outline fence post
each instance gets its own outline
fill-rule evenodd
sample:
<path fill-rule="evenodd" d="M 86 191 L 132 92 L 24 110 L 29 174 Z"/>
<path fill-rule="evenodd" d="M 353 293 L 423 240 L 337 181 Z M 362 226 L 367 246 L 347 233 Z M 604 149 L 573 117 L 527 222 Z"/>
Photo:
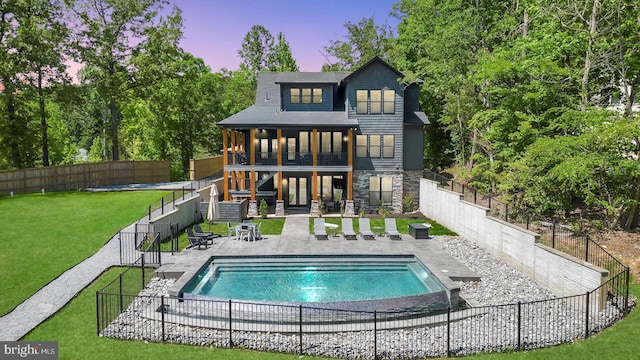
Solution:
<path fill-rule="evenodd" d="M 517 306 L 517 351 L 522 350 L 521 339 L 521 301 L 518 301 Z"/>
<path fill-rule="evenodd" d="M 142 281 L 142 285 L 141 289 L 143 289 L 145 286 L 145 255 L 144 252 L 141 256 L 141 263 L 142 277 L 141 275 Z"/>
<path fill-rule="evenodd" d="M 477 204 L 477 192 L 474 188 L 473 192 L 474 190 L 474 194 L 473 196 L 474 200 L 474 204 Z"/>
<path fill-rule="evenodd" d="M 164 296 L 161 296 L 161 308 L 160 306 L 161 312 L 161 330 L 162 342 L 165 342 L 165 309 Z"/>
<path fill-rule="evenodd" d="M 585 339 L 589 337 L 589 311 L 590 313 L 589 306 L 590 308 L 589 301 L 589 297 L 590 293 L 588 292 L 586 292 L 586 300 L 585 319 L 585 333 L 584 337 Z"/>
<path fill-rule="evenodd" d="M 122 231 L 118 232 L 119 248 L 120 261 L 120 265 L 123 265 L 123 261 L 122 246 Z"/>
<path fill-rule="evenodd" d="M 509 219 L 508 216 L 509 208 L 508 204 L 505 204 L 505 220 L 507 223 Z"/>
<path fill-rule="evenodd" d="M 552 248 L 556 249 L 555 248 L 555 244 L 556 230 L 556 223 L 555 218 L 552 223 Z"/>
<path fill-rule="evenodd" d="M 231 348 L 233 347 L 232 332 L 232 301 L 233 300 L 229 299 L 229 311 L 228 315 L 229 319 L 229 347 Z"/>
<path fill-rule="evenodd" d="M 100 334 L 100 312 L 99 291 L 96 291 L 96 322 L 97 328 L 96 326 L 97 332 L 97 336 L 101 335 Z"/>
<path fill-rule="evenodd" d="M 586 235 L 585 238 L 585 261 L 588 262 L 589 256 L 588 258 L 589 252 L 589 244 L 590 240 L 589 235 Z"/>
<path fill-rule="evenodd" d="M 490 195 L 488 198 L 488 207 L 491 211 L 491 207 L 492 199 Z"/>
<path fill-rule="evenodd" d="M 625 276 L 626 278 L 625 283 L 626 283 L 625 287 L 625 291 L 624 310 L 623 314 L 628 314 L 629 310 L 628 307 L 629 289 L 630 275 L 630 271 L 629 267 L 625 267 Z"/>
<path fill-rule="evenodd" d="M 161 200 L 161 214 L 164 215 L 164 197 L 162 197 Z"/>
<path fill-rule="evenodd" d="M 120 273 L 119 278 L 119 307 L 120 313 L 123 313 L 124 309 L 123 308 L 123 298 L 122 279 L 122 273 Z"/>
<path fill-rule="evenodd" d="M 450 340 L 451 336 L 450 337 L 451 325 L 450 317 L 451 315 L 451 309 L 452 308 L 448 307 L 447 312 L 447 357 L 451 357 L 451 352 L 450 348 L 451 348 Z"/>
<path fill-rule="evenodd" d="M 377 312 L 378 311 L 374 310 L 374 328 L 373 332 L 374 342 L 374 348 L 373 346 L 374 352 L 374 360 L 377 360 Z"/>
<path fill-rule="evenodd" d="M 299 305 L 299 354 L 302 355 L 303 353 L 303 338 L 302 319 L 302 305 Z"/>
<path fill-rule="evenodd" d="M 176 208 L 175 207 L 175 193 L 176 192 L 172 191 L 172 207 Z"/>
<path fill-rule="evenodd" d="M 526 224 L 526 229 L 529 230 L 530 215 L 528 211 L 529 210 L 525 210 Z"/>
<path fill-rule="evenodd" d="M 148 220 L 151 220 L 151 205 L 149 205 L 148 208 Z"/>

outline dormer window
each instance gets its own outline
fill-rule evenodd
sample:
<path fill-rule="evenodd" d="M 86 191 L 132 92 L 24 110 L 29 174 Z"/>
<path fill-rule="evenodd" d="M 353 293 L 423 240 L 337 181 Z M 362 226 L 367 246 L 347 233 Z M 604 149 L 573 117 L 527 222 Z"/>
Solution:
<path fill-rule="evenodd" d="M 299 103 L 307 104 L 312 103 L 317 104 L 321 104 L 323 99 L 322 94 L 322 88 L 290 88 L 290 102 L 293 104 L 301 104 Z"/>
<path fill-rule="evenodd" d="M 356 113 L 361 114 L 395 114 L 395 90 L 384 89 L 382 90 L 356 90 Z"/>

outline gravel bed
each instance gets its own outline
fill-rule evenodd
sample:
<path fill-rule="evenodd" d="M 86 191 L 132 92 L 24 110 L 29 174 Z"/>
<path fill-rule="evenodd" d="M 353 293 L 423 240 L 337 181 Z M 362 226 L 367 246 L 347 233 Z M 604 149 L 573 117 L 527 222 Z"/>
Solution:
<path fill-rule="evenodd" d="M 174 281 L 154 278 L 140 294 L 100 335 L 107 337 L 151 341 L 162 341 L 200 346 L 237 347 L 271 352 L 300 353 L 307 355 L 353 359 L 374 359 L 374 350 L 380 359 L 414 358 L 447 356 L 447 344 L 452 356 L 457 356 L 483 352 L 512 351 L 518 347 L 532 349 L 570 342 L 585 336 L 586 326 L 584 296 L 555 299 L 554 295 L 525 276 L 484 251 L 472 242 L 459 237 L 438 236 L 436 240 L 456 258 L 481 276 L 481 282 L 460 282 L 461 290 L 475 299 L 482 306 L 451 313 L 451 323 L 447 328 L 447 314 L 405 319 L 403 323 L 404 328 L 386 329 L 379 325 L 375 337 L 370 324 L 340 325 L 331 333 L 297 333 L 277 332 L 278 324 L 266 326 L 258 324 L 250 325 L 255 331 L 234 330 L 230 335 L 227 325 L 208 328 L 203 323 L 225 320 L 200 315 L 174 322 L 168 314 L 163 327 L 155 309 L 160 295 L 170 302 L 167 291 Z M 598 313 L 598 305 L 590 304 L 589 334 L 595 333 L 612 324 L 623 315 L 609 298 Z M 149 316 L 150 311 L 156 316 Z M 518 306 L 518 302 L 526 303 Z"/>

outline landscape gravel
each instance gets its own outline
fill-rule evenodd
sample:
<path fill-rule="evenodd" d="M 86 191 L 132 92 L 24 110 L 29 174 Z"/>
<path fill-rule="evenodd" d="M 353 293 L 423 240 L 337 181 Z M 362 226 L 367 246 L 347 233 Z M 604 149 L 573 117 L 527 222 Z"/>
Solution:
<path fill-rule="evenodd" d="M 392 322 L 378 322 L 375 334 L 372 323 L 334 324 L 332 332 L 316 332 L 311 324 L 305 324 L 301 335 L 296 325 L 292 328 L 287 315 L 275 314 L 281 321 L 265 326 L 257 324 L 235 325 L 233 331 L 229 333 L 229 323 L 220 312 L 179 317 L 172 310 L 189 305 L 168 297 L 168 289 L 175 280 L 153 278 L 134 301 L 101 332 L 101 336 L 148 341 L 161 341 L 202 346 L 228 347 L 232 346 L 263 351 L 269 351 L 342 358 L 389 359 L 447 356 L 448 352 L 455 356 L 484 352 L 512 351 L 518 347 L 531 349 L 571 342 L 609 326 L 623 315 L 611 301 L 603 305 L 601 311 L 591 310 L 587 331 L 584 297 L 559 298 L 533 281 L 486 252 L 472 242 L 460 237 L 440 236 L 435 238 L 456 258 L 481 276 L 481 282 L 460 282 L 461 291 L 474 300 L 476 307 L 424 317 L 408 317 Z M 164 311 L 159 306 L 159 296 L 163 296 Z M 447 327 L 447 315 L 451 320 Z"/>

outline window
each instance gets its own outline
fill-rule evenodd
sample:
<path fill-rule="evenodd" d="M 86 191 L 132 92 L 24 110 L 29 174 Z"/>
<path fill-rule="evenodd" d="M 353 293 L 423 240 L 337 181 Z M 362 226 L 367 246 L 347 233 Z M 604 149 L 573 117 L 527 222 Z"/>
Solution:
<path fill-rule="evenodd" d="M 369 203 L 371 206 L 392 205 L 392 197 L 393 177 L 370 177 L 369 196 Z"/>
<path fill-rule="evenodd" d="M 380 150 L 381 148 L 381 136 L 379 135 L 369 135 L 369 157 L 374 158 L 379 158 L 381 154 Z"/>
<path fill-rule="evenodd" d="M 300 89 L 298 88 L 291 88 L 290 91 L 290 100 L 292 104 L 295 103 L 300 103 Z"/>
<path fill-rule="evenodd" d="M 261 159 L 268 159 L 269 157 L 269 139 L 260 139 L 260 149 Z"/>
<path fill-rule="evenodd" d="M 385 158 L 393 158 L 394 156 L 394 144 L 395 136 L 393 135 L 383 135 L 382 153 L 382 157 Z"/>
<path fill-rule="evenodd" d="M 367 152 L 368 154 L 367 147 L 367 140 L 368 136 L 366 135 L 356 135 L 356 157 L 358 157 L 362 158 L 367 157 Z"/>
<path fill-rule="evenodd" d="M 395 112 L 395 90 L 384 90 L 383 94 L 384 98 L 384 113 L 387 114 L 394 114 Z"/>
<path fill-rule="evenodd" d="M 381 112 L 382 98 L 382 91 L 380 90 L 370 90 L 369 99 L 370 97 L 370 114 L 380 114 Z"/>
<path fill-rule="evenodd" d="M 356 93 L 356 113 L 360 114 L 364 114 L 368 113 L 368 91 L 366 90 L 357 90 Z"/>
<path fill-rule="evenodd" d="M 374 134 L 370 135 L 356 135 L 356 157 L 386 158 L 394 158 L 395 139 L 395 135 L 381 135 Z"/>
<path fill-rule="evenodd" d="M 290 102 L 293 104 L 305 103 L 306 104 L 312 103 L 317 104 L 321 104 L 323 101 L 322 88 L 290 88 Z"/>
<path fill-rule="evenodd" d="M 356 90 L 356 113 L 361 114 L 391 114 L 395 113 L 395 90 Z"/>
<path fill-rule="evenodd" d="M 322 103 L 322 88 L 314 88 L 313 91 L 313 103 L 318 104 Z"/>

